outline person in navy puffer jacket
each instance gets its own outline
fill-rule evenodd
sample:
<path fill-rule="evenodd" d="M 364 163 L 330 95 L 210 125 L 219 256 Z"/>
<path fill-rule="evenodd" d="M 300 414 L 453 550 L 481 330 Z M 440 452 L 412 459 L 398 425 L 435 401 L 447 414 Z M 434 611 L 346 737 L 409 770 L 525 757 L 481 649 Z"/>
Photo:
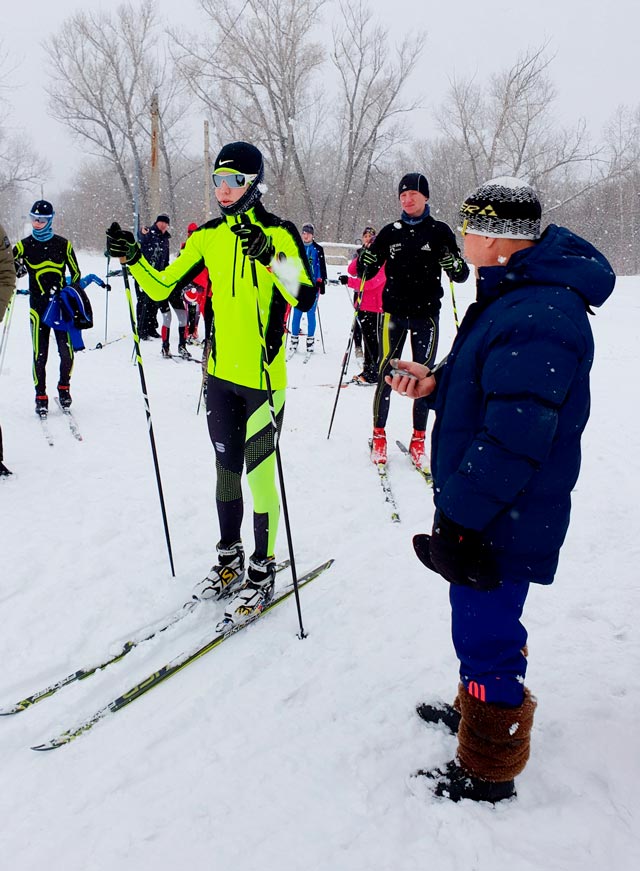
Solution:
<path fill-rule="evenodd" d="M 414 547 L 421 562 L 450 582 L 453 642 L 460 665 L 460 684 L 455 704 L 419 705 L 418 714 L 429 723 L 443 723 L 458 734 L 458 754 L 445 768 L 425 772 L 436 794 L 456 801 L 463 798 L 495 802 L 515 795 L 514 777 L 522 771 L 528 759 L 535 700 L 525 685 L 527 632 L 520 620 L 530 583 L 551 584 L 570 519 L 571 496 L 580 468 L 580 442 L 590 411 L 589 375 L 595 351 L 589 317 L 612 293 L 616 277 L 607 259 L 587 241 L 564 228 L 550 224 L 540 236 L 541 207 L 535 191 L 521 180 L 507 177 L 488 181 L 466 199 L 461 209 L 465 259 L 476 267 L 477 298 L 467 311 L 447 359 L 434 373 L 417 364 L 398 360 L 399 367 L 415 378 L 397 375 L 387 381 L 395 390 L 413 399 L 427 395 L 435 413 L 431 457 L 436 511 L 431 535 L 415 535 Z"/>

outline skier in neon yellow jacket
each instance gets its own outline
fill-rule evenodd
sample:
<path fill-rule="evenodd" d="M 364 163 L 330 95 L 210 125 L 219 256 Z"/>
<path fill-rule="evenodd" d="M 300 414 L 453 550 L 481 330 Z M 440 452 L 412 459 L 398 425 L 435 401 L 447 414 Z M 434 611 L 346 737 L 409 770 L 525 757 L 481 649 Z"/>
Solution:
<path fill-rule="evenodd" d="M 314 304 L 316 294 L 299 234 L 293 224 L 267 212 L 260 200 L 264 170 L 261 152 L 250 143 L 236 142 L 224 146 L 215 161 L 213 175 L 215 194 L 222 216 L 201 226 L 191 234 L 177 258 L 161 273 L 146 262 L 133 235 L 115 224 L 106 232 L 109 253 L 127 263 L 140 286 L 153 300 L 165 300 L 176 287 L 184 286 L 207 267 L 213 290 L 213 325 L 208 363 L 207 416 L 209 431 L 216 455 L 216 501 L 220 530 L 216 563 L 194 592 L 194 598 L 228 598 L 237 593 L 225 611 L 231 621 L 260 611 L 272 597 L 275 577 L 275 543 L 279 513 L 279 500 L 275 479 L 275 443 L 268 403 L 267 371 L 273 395 L 278 431 L 282 425 L 285 398 L 286 376 L 284 341 L 284 317 L 287 303 L 306 311 Z M 240 534 L 244 508 L 240 480 L 245 464 L 254 507 L 254 548 L 245 578 L 245 556 Z"/>

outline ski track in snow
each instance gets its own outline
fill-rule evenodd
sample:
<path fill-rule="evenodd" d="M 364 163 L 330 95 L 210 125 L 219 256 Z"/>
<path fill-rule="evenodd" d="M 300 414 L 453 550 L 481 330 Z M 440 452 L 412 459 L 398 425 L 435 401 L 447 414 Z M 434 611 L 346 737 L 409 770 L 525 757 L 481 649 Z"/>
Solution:
<path fill-rule="evenodd" d="M 415 769 L 447 762 L 456 740 L 421 723 L 413 711 L 417 701 L 455 696 L 458 668 L 450 643 L 447 585 L 417 564 L 410 545 L 412 534 L 431 528 L 431 493 L 394 445 L 410 434 L 410 404 L 393 395 L 389 423 L 390 475 L 402 522 L 392 525 L 368 454 L 373 390 L 341 390 L 331 438 L 326 438 L 338 376 L 351 322 L 348 294 L 330 284 L 320 305 L 327 354 L 320 343 L 307 366 L 299 353 L 289 364 L 290 385 L 281 447 L 298 572 L 334 556 L 335 566 L 302 591 L 302 610 L 307 639 L 300 641 L 294 599 L 62 750 L 36 755 L 28 747 L 76 724 L 190 645 L 209 639 L 220 609 L 207 603 L 184 622 L 115 665 L 14 717 L 0 718 L 3 785 L 0 794 L 0 867 L 28 871 L 45 866 L 51 871 L 162 871 L 173 868 L 299 871 L 408 871 L 415 868 L 529 871 L 620 871 L 638 867 L 640 780 L 637 725 L 640 712 L 639 643 L 634 624 L 638 608 L 638 414 L 630 375 L 639 359 L 640 278 L 622 278 L 611 299 L 592 321 L 596 339 L 592 416 L 583 441 L 583 468 L 574 496 L 572 522 L 554 586 L 533 588 L 525 612 L 531 654 L 527 683 L 539 700 L 529 766 L 518 780 L 519 800 L 498 808 L 435 801 L 409 775 Z M 138 373 L 132 365 L 129 339 L 77 356 L 72 383 L 73 409 L 85 441 L 77 442 L 53 402 L 48 422 L 56 445 L 48 448 L 33 410 L 27 297 L 18 296 L 0 388 L 0 413 L 11 480 L 0 483 L 3 569 L 0 590 L 0 705 L 8 704 L 93 661 L 132 631 L 178 607 L 213 562 L 218 534 L 214 502 L 214 459 L 203 410 L 196 416 L 200 376 L 198 367 L 165 365 L 158 340 L 141 344 L 174 553 L 176 578 L 170 576 Z M 111 279 L 109 338 L 128 333 L 128 313 L 121 278 Z M 104 290 L 91 288 L 97 327 L 84 335 L 87 348 L 104 339 Z M 454 320 L 445 294 L 439 358 L 449 349 Z M 55 391 L 58 356 L 52 339 L 48 367 L 49 396 Z M 102 257 L 80 254 L 82 272 L 104 272 Z M 459 312 L 472 300 L 472 281 L 456 291 Z M 285 529 L 281 521 L 277 557 L 287 557 Z M 245 512 L 245 539 L 251 541 L 251 510 Z M 352 359 L 347 378 L 360 371 Z"/>

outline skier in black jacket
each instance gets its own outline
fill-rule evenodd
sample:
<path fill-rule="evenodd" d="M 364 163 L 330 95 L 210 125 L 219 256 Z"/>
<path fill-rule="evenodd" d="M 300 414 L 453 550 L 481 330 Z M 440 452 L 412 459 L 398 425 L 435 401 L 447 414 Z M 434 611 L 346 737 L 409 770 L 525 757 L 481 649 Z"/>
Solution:
<path fill-rule="evenodd" d="M 437 351 L 439 314 L 443 293 L 441 277 L 443 269 L 451 281 L 463 282 L 468 278 L 469 270 L 460 253 L 454 234 L 448 225 L 431 217 L 428 204 L 429 192 L 428 181 L 422 173 L 408 173 L 401 179 L 398 192 L 402 213 L 400 219 L 383 227 L 370 246 L 361 250 L 359 257 L 358 274 L 370 278 L 384 263 L 386 274 L 386 283 L 383 293 L 383 316 L 381 332 L 378 380 L 373 409 L 373 434 L 371 458 L 375 464 L 386 463 L 387 447 L 385 427 L 388 415 L 391 389 L 384 379 L 392 370 L 391 360 L 400 356 L 407 334 L 410 334 L 413 360 L 431 367 Z M 415 463 L 423 468 L 424 443 L 428 408 L 427 401 L 419 399 L 413 404 L 413 431 L 409 449 Z"/>
<path fill-rule="evenodd" d="M 153 225 L 141 228 L 139 235 L 139 240 L 143 254 L 147 260 L 155 269 L 162 271 L 169 265 L 170 253 L 169 242 L 171 235 L 168 231 L 170 224 L 170 219 L 168 215 L 163 213 L 158 215 Z M 139 290 L 136 283 L 137 309 L 136 314 L 140 339 L 159 338 L 157 314 L 159 309 L 169 311 L 169 304 L 166 300 L 160 308 L 158 303 L 152 300 L 143 292 Z"/>
<path fill-rule="evenodd" d="M 16 243 L 12 251 L 18 277 L 27 273 L 29 277 L 30 315 L 33 350 L 33 373 L 35 389 L 36 414 L 46 417 L 48 410 L 48 397 L 46 391 L 46 365 L 48 357 L 50 329 L 43 321 L 43 317 L 53 295 L 65 286 L 65 272 L 68 268 L 72 284 L 80 279 L 81 275 L 72 244 L 67 239 L 53 233 L 52 224 L 55 213 L 50 202 L 38 199 L 33 205 L 30 212 L 32 234 Z M 74 357 L 73 345 L 67 331 L 54 330 L 60 361 L 58 392 L 60 403 L 65 409 L 71 405 L 70 382 Z"/>

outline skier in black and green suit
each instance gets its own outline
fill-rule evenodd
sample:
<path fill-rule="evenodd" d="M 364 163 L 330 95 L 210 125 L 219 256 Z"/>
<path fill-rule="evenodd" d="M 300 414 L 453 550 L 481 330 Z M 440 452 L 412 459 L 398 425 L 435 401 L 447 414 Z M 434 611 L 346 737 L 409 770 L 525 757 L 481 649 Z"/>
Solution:
<path fill-rule="evenodd" d="M 215 194 L 222 216 L 199 227 L 189 237 L 179 255 L 162 273 L 152 268 L 142 255 L 133 234 L 113 224 L 106 233 L 109 253 L 127 263 L 140 287 L 155 301 L 166 299 L 176 287 L 184 286 L 206 267 L 212 284 L 213 323 L 211 352 L 208 362 L 207 413 L 209 432 L 216 454 L 216 502 L 220 528 L 216 563 L 194 593 L 194 598 L 227 598 L 237 592 L 224 614 L 233 621 L 261 610 L 273 595 L 275 576 L 275 544 L 279 514 L 279 500 L 275 478 L 276 465 L 274 435 L 269 408 L 266 376 L 268 371 L 279 433 L 284 413 L 286 378 L 284 342 L 284 317 L 287 303 L 307 312 L 317 298 L 301 239 L 293 224 L 267 212 L 260 201 L 264 168 L 261 151 L 247 142 L 234 142 L 224 146 L 215 161 L 213 176 Z M 241 477 L 244 464 L 253 499 L 255 548 L 245 577 L 245 557 L 240 534 L 244 508 L 241 487 Z"/>
<path fill-rule="evenodd" d="M 43 319 L 52 297 L 65 286 L 65 271 L 69 274 L 71 284 L 78 281 L 81 275 L 76 256 L 71 242 L 53 232 L 52 225 L 55 213 L 52 204 L 45 200 L 38 200 L 33 204 L 29 215 L 32 226 L 31 235 L 17 242 L 12 251 L 18 276 L 29 274 L 30 317 L 33 354 L 33 377 L 35 389 L 35 412 L 42 417 L 46 417 L 48 412 L 48 398 L 46 390 L 46 369 L 51 331 Z M 71 405 L 70 382 L 74 360 L 74 351 L 70 335 L 66 331 L 53 329 L 60 358 L 59 378 L 57 387 L 60 404 L 66 409 Z"/>

